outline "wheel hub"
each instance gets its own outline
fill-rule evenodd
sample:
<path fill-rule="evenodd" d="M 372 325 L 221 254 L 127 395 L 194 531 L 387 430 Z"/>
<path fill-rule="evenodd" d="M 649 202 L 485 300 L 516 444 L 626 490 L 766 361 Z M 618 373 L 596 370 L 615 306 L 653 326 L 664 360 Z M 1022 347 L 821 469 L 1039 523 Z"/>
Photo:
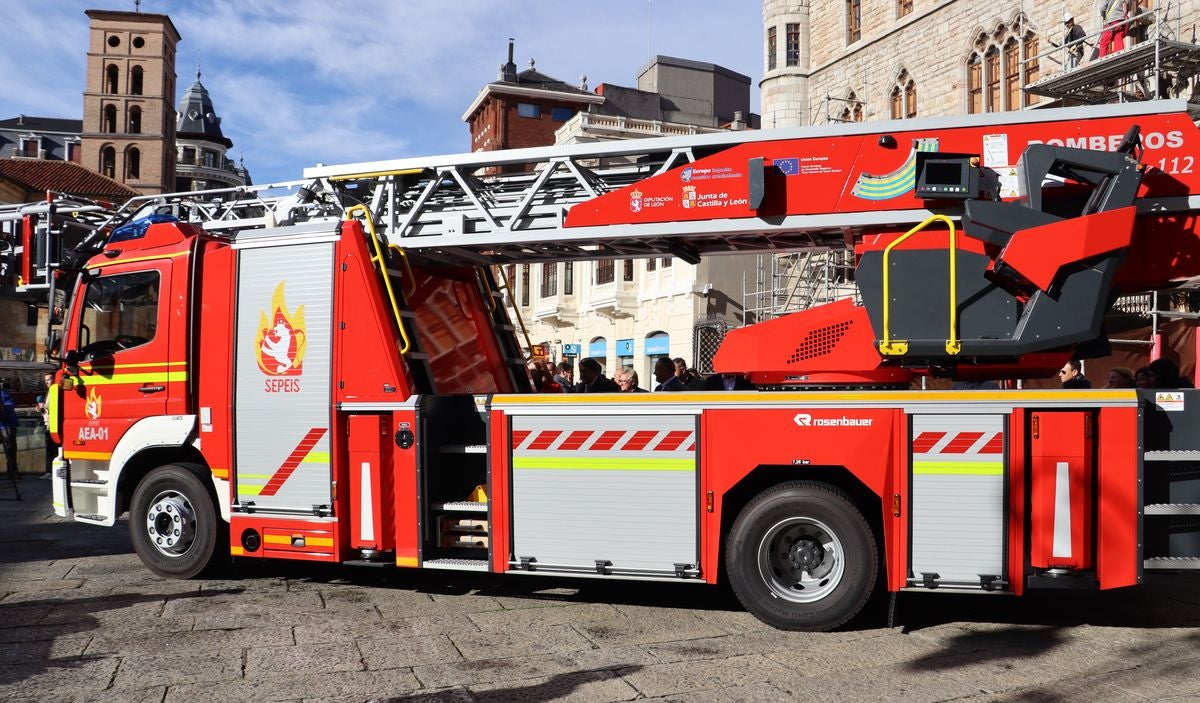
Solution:
<path fill-rule="evenodd" d="M 177 492 L 170 491 L 162 493 L 155 497 L 147 512 L 146 529 L 151 542 L 157 550 L 167 556 L 176 557 L 186 553 L 195 538 L 195 514 L 191 505 L 185 497 Z"/>
<path fill-rule="evenodd" d="M 820 565 L 825 556 L 825 552 L 820 543 L 810 537 L 804 537 L 794 542 L 789 551 L 788 558 L 795 570 L 811 571 Z"/>

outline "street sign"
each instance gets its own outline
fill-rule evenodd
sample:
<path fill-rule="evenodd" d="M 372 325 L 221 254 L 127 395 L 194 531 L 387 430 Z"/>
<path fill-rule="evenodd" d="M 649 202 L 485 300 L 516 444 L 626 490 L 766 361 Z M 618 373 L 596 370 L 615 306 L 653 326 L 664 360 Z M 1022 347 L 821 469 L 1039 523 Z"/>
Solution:
<path fill-rule="evenodd" d="M 581 348 L 581 344 L 564 344 L 562 348 L 562 355 L 566 358 L 577 358 L 580 354 Z"/>

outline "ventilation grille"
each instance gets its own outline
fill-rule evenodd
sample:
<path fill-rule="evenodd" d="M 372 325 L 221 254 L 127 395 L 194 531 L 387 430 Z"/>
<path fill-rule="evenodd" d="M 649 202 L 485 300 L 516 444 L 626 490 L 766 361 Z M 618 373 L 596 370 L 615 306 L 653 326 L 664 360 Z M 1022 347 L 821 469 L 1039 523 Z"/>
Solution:
<path fill-rule="evenodd" d="M 827 355 L 833 351 L 852 324 L 850 321 L 842 321 L 819 329 L 810 331 L 807 336 L 787 360 L 790 364 Z"/>

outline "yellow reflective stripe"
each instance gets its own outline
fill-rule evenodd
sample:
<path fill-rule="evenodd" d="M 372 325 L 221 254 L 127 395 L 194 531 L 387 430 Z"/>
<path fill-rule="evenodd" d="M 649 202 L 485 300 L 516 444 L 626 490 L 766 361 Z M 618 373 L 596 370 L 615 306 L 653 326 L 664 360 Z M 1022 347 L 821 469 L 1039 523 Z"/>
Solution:
<path fill-rule="evenodd" d="M 1003 475 L 1003 462 L 997 461 L 965 462 L 961 461 L 913 461 L 913 475 Z"/>
<path fill-rule="evenodd" d="M 330 460 L 329 452 L 325 451 L 312 451 L 307 454 L 301 462 L 302 463 L 323 464 L 328 464 Z"/>
<path fill-rule="evenodd" d="M 237 491 L 237 495 L 259 495 L 265 486 L 265 484 L 261 486 L 248 486 L 239 484 Z"/>
<path fill-rule="evenodd" d="M 311 536 L 299 533 L 296 536 L 303 538 L 306 546 L 329 547 L 333 545 L 333 539 L 330 537 L 323 537 Z M 291 535 L 268 534 L 263 537 L 265 544 L 275 544 L 292 545 L 292 539 Z"/>
<path fill-rule="evenodd" d="M 59 412 L 60 388 L 59 384 L 55 383 L 48 389 L 46 398 L 48 425 L 47 429 L 51 433 L 55 434 L 59 433 Z"/>
<path fill-rule="evenodd" d="M 240 546 L 230 546 L 230 552 L 231 556 L 244 556 L 244 548 Z"/>
<path fill-rule="evenodd" d="M 270 474 L 257 474 L 243 473 L 239 472 L 238 475 L 239 480 L 246 479 L 259 479 L 268 480 L 273 476 Z"/>
<path fill-rule="evenodd" d="M 408 557 L 398 556 L 396 560 L 396 565 L 404 567 L 415 567 L 419 566 L 419 560 L 415 557 Z"/>
<path fill-rule="evenodd" d="M 108 261 L 87 265 L 85 268 L 89 270 L 98 271 L 104 268 L 120 264 L 124 264 L 145 261 L 160 260 L 164 260 L 182 257 L 189 255 L 187 251 L 177 253 L 140 257 L 126 258 L 118 260 Z"/>
<path fill-rule="evenodd" d="M 75 451 L 64 451 L 64 458 L 69 459 L 107 460 L 111 458 L 111 452 L 97 452 Z"/>
<path fill-rule="evenodd" d="M 223 479 L 227 479 L 229 476 L 229 469 L 211 468 L 211 472 L 215 477 Z"/>
<path fill-rule="evenodd" d="M 665 471 L 695 471 L 696 461 L 691 459 L 644 458 L 640 457 L 621 458 L 588 457 L 513 457 L 513 469 L 587 470 Z"/>
<path fill-rule="evenodd" d="M 52 507 L 55 508 L 63 508 L 65 504 L 57 502 L 52 502 Z"/>
<path fill-rule="evenodd" d="M 172 367 L 187 366 L 187 361 L 175 361 L 173 362 L 154 362 L 127 364 L 114 364 L 106 368 L 121 369 L 159 367 Z M 90 369 L 94 367 L 94 364 L 89 363 L 80 364 L 82 369 Z"/>
<path fill-rule="evenodd" d="M 138 373 L 116 374 L 110 377 L 98 376 L 83 376 L 79 377 L 80 384 L 86 386 L 100 386 L 134 384 L 153 383 L 181 382 L 187 380 L 187 371 L 169 371 L 160 373 Z"/>

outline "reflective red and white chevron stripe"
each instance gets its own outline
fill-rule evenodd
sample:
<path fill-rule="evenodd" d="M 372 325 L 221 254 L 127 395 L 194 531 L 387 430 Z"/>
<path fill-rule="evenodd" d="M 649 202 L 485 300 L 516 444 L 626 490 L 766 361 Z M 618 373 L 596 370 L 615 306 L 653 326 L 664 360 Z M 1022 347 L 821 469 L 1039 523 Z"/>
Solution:
<path fill-rule="evenodd" d="M 584 452 L 623 451 L 695 451 L 695 430 L 549 430 L 535 431 L 515 430 L 512 434 L 512 445 L 514 450 L 525 451 L 580 451 Z"/>
<path fill-rule="evenodd" d="M 922 432 L 912 441 L 912 453 L 919 454 L 968 455 L 1003 454 L 1004 436 L 1002 432 L 986 432 L 964 431 L 962 432 Z"/>

